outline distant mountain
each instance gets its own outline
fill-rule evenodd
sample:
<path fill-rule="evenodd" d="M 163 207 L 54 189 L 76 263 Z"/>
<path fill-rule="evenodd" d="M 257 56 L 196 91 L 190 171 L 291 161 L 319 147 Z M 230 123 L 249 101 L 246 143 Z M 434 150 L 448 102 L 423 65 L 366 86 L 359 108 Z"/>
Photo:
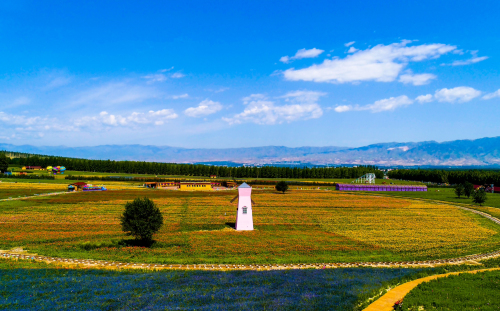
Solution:
<path fill-rule="evenodd" d="M 184 163 L 203 162 L 233 162 L 251 164 L 265 164 L 286 161 L 295 161 L 308 162 L 316 164 L 357 164 L 387 166 L 481 166 L 500 165 L 500 137 L 471 140 L 459 140 L 439 143 L 434 141 L 402 143 L 380 143 L 357 148 L 335 147 L 304 147 L 292 148 L 280 146 L 272 146 L 245 148 L 208 149 L 193 149 L 164 146 L 122 145 L 107 145 L 88 147 L 42 146 L 0 144 L 0 150 L 93 159 L 132 160 Z"/>

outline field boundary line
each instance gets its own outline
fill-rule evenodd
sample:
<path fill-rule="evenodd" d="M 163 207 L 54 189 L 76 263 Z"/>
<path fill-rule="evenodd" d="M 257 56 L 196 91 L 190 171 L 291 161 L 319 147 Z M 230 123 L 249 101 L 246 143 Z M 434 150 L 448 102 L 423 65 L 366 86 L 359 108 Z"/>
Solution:
<path fill-rule="evenodd" d="M 412 290 L 422 283 L 431 281 L 440 278 L 447 277 L 451 275 L 457 275 L 465 273 L 473 274 L 478 273 L 490 271 L 500 270 L 500 268 L 490 268 L 488 269 L 484 269 L 468 271 L 451 272 L 449 273 L 432 275 L 404 283 L 390 290 L 385 294 L 372 303 L 366 308 L 362 311 L 393 311 L 395 303 L 396 302 L 402 299 Z"/>

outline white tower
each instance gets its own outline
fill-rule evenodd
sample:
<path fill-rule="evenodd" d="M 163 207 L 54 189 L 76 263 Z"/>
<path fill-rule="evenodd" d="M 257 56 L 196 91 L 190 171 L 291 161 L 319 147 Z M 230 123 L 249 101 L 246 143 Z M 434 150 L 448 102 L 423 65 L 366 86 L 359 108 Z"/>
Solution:
<path fill-rule="evenodd" d="M 252 203 L 254 203 L 251 198 L 251 192 L 252 188 L 248 184 L 244 183 L 238 187 L 238 194 L 231 202 L 231 204 L 234 200 L 238 199 L 238 204 L 236 220 L 235 229 L 239 231 L 246 230 L 254 230 L 253 226 L 253 222 Z"/>

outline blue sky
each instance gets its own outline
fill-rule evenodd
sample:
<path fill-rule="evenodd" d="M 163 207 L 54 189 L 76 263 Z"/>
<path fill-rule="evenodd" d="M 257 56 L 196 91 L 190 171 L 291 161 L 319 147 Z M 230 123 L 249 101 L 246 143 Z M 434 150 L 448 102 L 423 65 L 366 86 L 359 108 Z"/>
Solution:
<path fill-rule="evenodd" d="M 500 27 L 497 14 L 500 10 L 499 1 L 378 1 L 177 1 L 140 2 L 124 1 L 87 1 L 80 3 L 68 1 L 17 1 L 0 2 L 0 142 L 16 144 L 84 146 L 107 144 L 140 144 L 208 148 L 243 147 L 271 145 L 300 146 L 361 146 L 378 142 L 470 139 L 500 135 Z"/>

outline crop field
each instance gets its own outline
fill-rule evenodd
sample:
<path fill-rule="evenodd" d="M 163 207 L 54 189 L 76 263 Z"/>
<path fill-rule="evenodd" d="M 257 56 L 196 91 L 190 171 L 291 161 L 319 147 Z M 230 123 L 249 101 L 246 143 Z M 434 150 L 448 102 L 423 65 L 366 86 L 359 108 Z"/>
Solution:
<path fill-rule="evenodd" d="M 402 310 L 461 310 L 465 311 L 472 310 L 500 310 L 500 271 L 491 271 L 474 274 L 466 274 L 454 275 L 421 284 L 414 289 L 404 298 Z"/>
<path fill-rule="evenodd" d="M 167 271 L 158 272 L 132 271 L 118 272 L 114 271 L 55 269 L 49 264 L 0 259 L 0 309 L 13 310 L 32 310 L 35 305 L 37 310 L 169 310 L 175 309 L 192 310 L 329 310 L 337 311 L 353 310 L 360 298 L 365 298 L 388 282 L 404 277 L 412 277 L 424 269 L 382 269 L 378 268 L 269 271 L 244 271 L 224 272 L 202 271 Z"/>
<path fill-rule="evenodd" d="M 151 263 L 302 263 L 417 260 L 444 258 L 484 252 L 500 248 L 500 230 L 488 220 L 452 206 L 440 205 L 397 198 L 347 194 L 329 191 L 292 191 L 284 195 L 269 191 L 254 191 L 254 223 L 256 230 L 249 232 L 238 232 L 233 229 L 235 219 L 236 205 L 229 202 L 235 195 L 236 191 L 212 192 L 189 192 L 137 189 L 87 193 L 35 198 L 21 201 L 7 201 L 0 203 L 0 249 L 23 247 L 31 252 L 51 256 Z M 156 243 L 150 248 L 137 246 L 121 230 L 119 218 L 127 201 L 146 196 L 154 200 L 164 215 L 165 225 L 155 237 Z"/>

